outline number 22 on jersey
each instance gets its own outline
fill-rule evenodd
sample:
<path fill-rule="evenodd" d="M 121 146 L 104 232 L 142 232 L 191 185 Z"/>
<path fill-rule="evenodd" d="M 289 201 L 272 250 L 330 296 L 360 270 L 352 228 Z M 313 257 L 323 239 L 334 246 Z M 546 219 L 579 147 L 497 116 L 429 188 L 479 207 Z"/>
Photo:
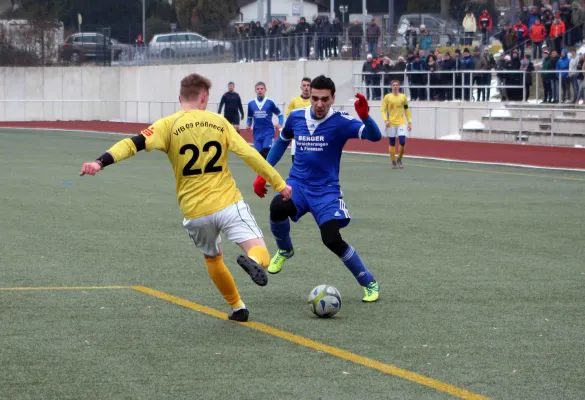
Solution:
<path fill-rule="evenodd" d="M 189 151 L 191 153 L 191 157 L 187 162 L 183 170 L 183 176 L 190 176 L 212 173 L 221 172 L 223 169 L 221 165 L 216 165 L 222 154 L 222 148 L 220 143 L 216 141 L 211 141 L 204 144 L 202 151 L 207 153 L 213 148 L 215 148 L 215 153 L 212 157 L 206 164 L 204 169 L 198 168 L 193 168 L 199 159 L 201 154 L 200 149 L 194 144 L 186 144 L 181 147 L 179 153 L 182 155 L 187 155 Z"/>

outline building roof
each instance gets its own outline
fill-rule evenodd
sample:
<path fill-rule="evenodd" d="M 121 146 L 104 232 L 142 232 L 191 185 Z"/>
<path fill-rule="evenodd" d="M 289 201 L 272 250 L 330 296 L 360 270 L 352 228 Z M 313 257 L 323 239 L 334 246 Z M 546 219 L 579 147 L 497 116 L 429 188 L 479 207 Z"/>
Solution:
<path fill-rule="evenodd" d="M 310 3 L 316 3 L 318 6 L 323 7 L 329 8 L 329 0 L 304 0 Z M 257 2 L 257 0 L 237 0 L 237 8 L 241 8 L 246 6 Z"/>

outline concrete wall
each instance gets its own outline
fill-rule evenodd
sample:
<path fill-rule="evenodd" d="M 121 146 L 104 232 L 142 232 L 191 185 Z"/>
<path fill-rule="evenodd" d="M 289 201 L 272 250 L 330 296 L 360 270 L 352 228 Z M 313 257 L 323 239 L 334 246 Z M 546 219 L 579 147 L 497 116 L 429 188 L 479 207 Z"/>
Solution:
<path fill-rule="evenodd" d="M 0 68 L 0 121 L 102 120 L 106 121 L 151 122 L 178 109 L 179 82 L 184 76 L 196 72 L 210 78 L 213 83 L 209 109 L 216 112 L 218 103 L 230 80 L 236 82 L 236 88 L 245 103 L 254 98 L 254 87 L 257 81 L 265 81 L 268 91 L 266 95 L 282 106 L 300 93 L 300 81 L 305 76 L 314 77 L 322 73 L 332 78 L 337 86 L 336 106 L 353 113 L 354 83 L 360 80 L 352 75 L 361 72 L 362 61 L 352 61 L 290 61 L 285 62 L 240 63 L 125 67 L 62 67 L 40 68 Z M 414 121 L 412 137 L 427 138 L 437 138 L 458 133 L 463 122 L 473 119 L 481 121 L 482 115 L 487 115 L 486 107 L 501 107 L 501 103 L 466 103 L 422 102 L 411 104 Z M 371 102 L 371 114 L 382 128 L 379 102 Z"/>

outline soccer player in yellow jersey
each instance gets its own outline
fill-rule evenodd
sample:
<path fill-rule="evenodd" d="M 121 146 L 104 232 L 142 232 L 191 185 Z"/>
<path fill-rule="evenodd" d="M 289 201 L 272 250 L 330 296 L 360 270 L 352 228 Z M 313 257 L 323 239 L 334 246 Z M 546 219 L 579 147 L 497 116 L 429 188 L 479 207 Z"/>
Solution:
<path fill-rule="evenodd" d="M 406 130 L 411 132 L 412 126 L 412 121 L 410 109 L 408 107 L 408 100 L 406 96 L 400 92 L 400 84 L 397 79 L 392 82 L 392 92 L 386 95 L 383 100 L 381 108 L 382 117 L 386 124 L 385 136 L 389 138 L 389 150 L 392 162 L 392 168 L 395 169 L 399 167 L 403 168 L 402 158 L 403 158 L 407 134 Z M 396 136 L 399 136 L 400 150 L 396 159 Z M 408 124 L 405 130 L 405 123 L 404 118 L 405 114 Z"/>
<path fill-rule="evenodd" d="M 310 96 L 310 91 L 311 79 L 307 77 L 302 79 L 301 86 L 302 91 L 300 96 L 294 97 L 289 104 L 286 111 L 285 116 L 287 119 L 289 115 L 293 110 L 307 107 L 311 105 Z M 294 163 L 294 157 L 296 149 L 295 139 L 291 139 L 291 150 L 292 160 Z"/>
<path fill-rule="evenodd" d="M 197 248 L 202 249 L 209 274 L 215 285 L 232 308 L 228 319 L 243 322 L 247 321 L 249 313 L 239 294 L 232 275 L 223 261 L 220 232 L 224 233 L 227 239 L 238 244 L 245 254 L 238 257 L 237 262 L 250 276 L 256 284 L 263 286 L 267 284 L 267 274 L 265 270 L 271 261 L 263 239 L 263 235 L 235 183 L 228 166 L 228 151 L 234 152 L 251 168 L 270 182 L 275 191 L 290 199 L 292 190 L 273 167 L 236 132 L 232 124 L 218 114 L 206 111 L 211 84 L 209 80 L 197 74 L 191 74 L 181 81 L 180 95 L 181 111 L 168 117 L 159 120 L 136 136 L 119 141 L 95 161 L 83 164 L 80 175 L 94 175 L 107 166 L 133 156 L 140 150 L 159 150 L 166 153 L 174 171 L 179 206 L 184 216 L 183 225 Z"/>

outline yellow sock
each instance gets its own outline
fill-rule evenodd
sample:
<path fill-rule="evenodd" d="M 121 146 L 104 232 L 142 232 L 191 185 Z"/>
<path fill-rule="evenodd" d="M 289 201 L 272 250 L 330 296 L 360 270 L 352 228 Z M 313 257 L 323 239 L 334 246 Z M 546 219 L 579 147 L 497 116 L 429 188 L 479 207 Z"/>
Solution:
<path fill-rule="evenodd" d="M 248 256 L 259 264 L 264 268 L 268 267 L 270 263 L 270 256 L 268 251 L 267 248 L 260 246 L 256 246 L 252 248 L 248 251 Z"/>
<path fill-rule="evenodd" d="M 389 150 L 391 159 L 394 163 L 396 161 L 396 157 L 395 146 L 389 146 Z"/>
<path fill-rule="evenodd" d="M 401 160 L 402 160 L 404 153 L 405 147 L 406 145 L 405 144 L 400 147 L 399 154 L 398 158 Z"/>
<path fill-rule="evenodd" d="M 234 309 L 238 309 L 244 307 L 244 304 L 241 299 L 232 275 L 223 261 L 223 256 L 218 256 L 214 258 L 207 258 L 205 259 L 207 266 L 208 272 L 215 285 L 225 299 Z"/>

